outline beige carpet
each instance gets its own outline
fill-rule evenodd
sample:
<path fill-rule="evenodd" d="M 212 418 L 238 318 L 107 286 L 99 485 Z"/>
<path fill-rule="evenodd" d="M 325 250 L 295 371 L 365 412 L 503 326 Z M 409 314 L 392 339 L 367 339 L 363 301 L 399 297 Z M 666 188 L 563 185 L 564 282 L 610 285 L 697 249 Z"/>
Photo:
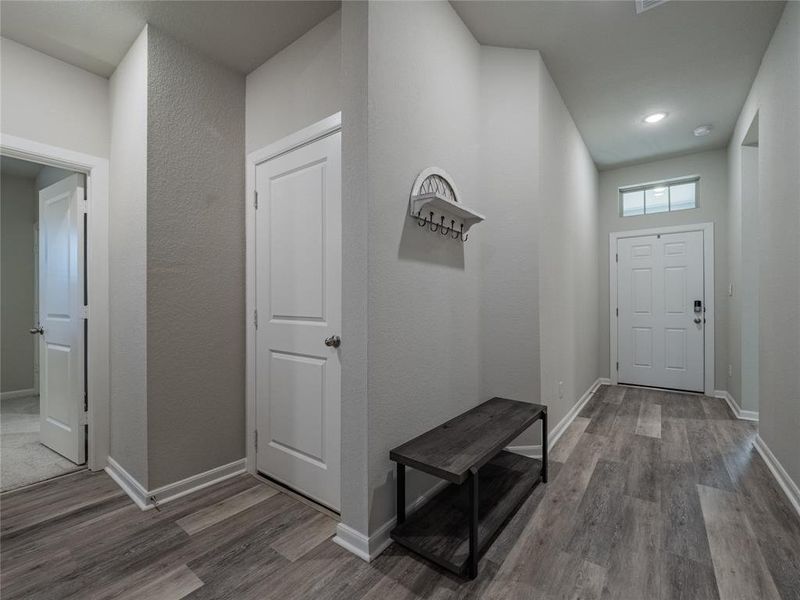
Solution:
<path fill-rule="evenodd" d="M 0 491 L 4 492 L 84 468 L 75 464 L 41 444 L 39 440 L 40 425 L 39 420 L 39 396 L 0 400 Z"/>

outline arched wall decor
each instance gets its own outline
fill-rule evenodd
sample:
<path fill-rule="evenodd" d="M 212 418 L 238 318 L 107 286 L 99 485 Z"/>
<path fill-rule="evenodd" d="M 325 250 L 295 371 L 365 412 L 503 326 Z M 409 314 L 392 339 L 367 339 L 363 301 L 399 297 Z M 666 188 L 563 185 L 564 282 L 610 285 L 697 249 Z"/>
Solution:
<path fill-rule="evenodd" d="M 438 232 L 443 236 L 462 241 L 468 241 L 467 233 L 473 225 L 484 220 L 484 216 L 460 203 L 459 192 L 451 176 L 445 170 L 435 167 L 430 167 L 425 169 L 418 175 L 412 187 L 409 204 L 410 217 L 416 219 L 420 227 L 427 227 L 434 232 Z"/>

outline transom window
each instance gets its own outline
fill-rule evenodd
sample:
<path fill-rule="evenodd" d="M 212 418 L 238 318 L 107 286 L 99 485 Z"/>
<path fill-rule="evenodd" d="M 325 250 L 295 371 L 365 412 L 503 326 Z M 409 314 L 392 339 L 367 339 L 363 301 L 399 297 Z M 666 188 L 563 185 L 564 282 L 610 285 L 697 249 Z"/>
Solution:
<path fill-rule="evenodd" d="M 620 205 L 620 213 L 622 217 L 677 211 L 697 208 L 697 187 L 700 177 L 692 177 L 663 182 L 625 187 L 619 189 Z"/>

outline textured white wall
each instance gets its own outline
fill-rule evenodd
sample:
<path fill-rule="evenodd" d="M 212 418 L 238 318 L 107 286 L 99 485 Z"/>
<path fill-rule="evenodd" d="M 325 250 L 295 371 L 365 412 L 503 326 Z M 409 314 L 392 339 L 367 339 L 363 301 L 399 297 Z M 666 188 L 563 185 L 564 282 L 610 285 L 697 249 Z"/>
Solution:
<path fill-rule="evenodd" d="M 448 3 L 379 2 L 369 6 L 369 181 L 368 348 L 370 528 L 380 526 L 394 514 L 394 482 L 392 465 L 388 459 L 389 449 L 477 404 L 481 398 L 480 371 L 480 325 L 481 226 L 476 226 L 469 241 L 463 245 L 421 228 L 407 216 L 409 189 L 420 170 L 435 164 L 453 175 L 466 205 L 486 212 L 488 199 L 482 197 L 479 158 L 480 47 Z M 413 471 L 408 480 L 409 498 L 429 484 Z"/>
<path fill-rule="evenodd" d="M 539 74 L 542 64 L 539 52 L 491 47 L 481 47 L 481 100 L 480 107 L 481 141 L 480 167 L 482 200 L 485 205 L 487 220 L 475 229 L 475 241 L 481 245 L 480 359 L 481 375 L 481 399 L 497 396 L 536 402 L 540 399 L 539 299 L 539 139 Z M 515 441 L 515 445 L 539 444 L 540 440 L 538 425 Z"/>
<path fill-rule="evenodd" d="M 543 63 L 539 71 L 539 170 L 540 174 L 539 195 L 539 253 L 541 401 L 548 406 L 551 426 L 555 426 L 601 374 L 597 347 L 599 335 L 597 310 L 598 294 L 597 220 L 599 207 L 597 171 L 585 145 L 546 67 Z M 563 382 L 562 391 L 559 395 L 559 382 Z"/>
<path fill-rule="evenodd" d="M 0 359 L 0 390 L 4 392 L 30 389 L 34 387 L 34 338 L 28 331 L 34 322 L 34 225 L 38 200 L 34 179 L 5 175 L 0 178 L 0 240 L 2 244 L 0 272 L 2 276 L 0 305 L 2 313 Z"/>
<path fill-rule="evenodd" d="M 2 37 L 0 41 L 0 84 L 3 90 L 2 105 L 0 109 L 0 132 L 55 146 L 102 157 L 109 157 L 109 81 Z"/>
<path fill-rule="evenodd" d="M 248 75 L 246 85 L 246 152 L 252 152 L 341 110 L 342 96 L 341 61 L 341 13 L 336 12 Z"/>
<path fill-rule="evenodd" d="M 145 28 L 131 47 L 111 78 L 111 141 L 110 166 L 109 243 L 110 354 L 110 418 L 111 438 L 110 455 L 144 486 L 148 485 L 147 460 L 147 255 L 147 113 L 148 91 L 147 27 Z"/>
<path fill-rule="evenodd" d="M 600 367 L 604 377 L 609 377 L 609 338 L 610 334 L 609 311 L 609 234 L 613 232 L 707 222 L 714 222 L 715 289 L 715 389 L 728 389 L 727 365 L 728 361 L 728 286 L 729 282 L 727 233 L 729 228 L 727 163 L 724 150 L 714 150 L 600 172 L 599 240 L 596 250 L 599 257 L 599 316 L 600 328 L 599 345 Z M 699 174 L 698 209 L 629 217 L 620 217 L 618 189 L 625 186 Z"/>
<path fill-rule="evenodd" d="M 760 256 L 758 309 L 759 321 L 759 433 L 794 481 L 800 483 L 800 372 L 797 365 L 800 354 L 800 228 L 800 94 L 800 3 L 789 2 L 776 29 L 739 118 L 728 151 L 732 210 L 741 211 L 741 145 L 754 116 L 758 112 L 759 140 L 758 243 Z M 741 348 L 731 347 L 731 360 L 741 355 Z M 731 241 L 734 247 L 744 242 L 740 239 Z"/>
<path fill-rule="evenodd" d="M 245 441 L 244 390 L 244 178 L 245 78 L 241 74 L 214 64 L 152 27 L 148 35 L 147 236 L 147 409 L 149 484 L 152 489 L 243 458 Z"/>

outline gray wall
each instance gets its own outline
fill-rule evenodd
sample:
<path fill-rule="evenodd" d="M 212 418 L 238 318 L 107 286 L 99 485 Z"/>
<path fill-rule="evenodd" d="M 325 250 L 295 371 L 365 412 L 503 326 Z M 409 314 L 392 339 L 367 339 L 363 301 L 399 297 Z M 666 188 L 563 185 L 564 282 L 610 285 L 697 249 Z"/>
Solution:
<path fill-rule="evenodd" d="M 599 313 L 600 331 L 599 354 L 603 376 L 609 377 L 609 233 L 621 231 L 708 222 L 714 222 L 715 330 L 715 389 L 728 390 L 727 366 L 728 362 L 728 261 L 728 176 L 725 150 L 715 150 L 605 171 L 600 173 L 600 197 L 601 207 L 599 217 L 600 234 L 596 251 L 599 257 Z M 620 217 L 618 187 L 669 179 L 689 175 L 699 175 L 698 209 L 629 217 Z"/>
<path fill-rule="evenodd" d="M 369 6 L 369 181 L 368 348 L 370 529 L 383 525 L 394 513 L 394 479 L 388 449 L 477 404 L 481 397 L 480 370 L 480 325 L 481 225 L 475 227 L 468 243 L 462 244 L 423 229 L 407 216 L 409 190 L 419 171 L 434 164 L 446 170 L 456 179 L 464 204 L 488 213 L 479 172 L 480 47 L 448 3 L 378 2 Z M 413 471 L 409 476 L 409 498 L 429 483 L 417 480 Z"/>
<path fill-rule="evenodd" d="M 0 130 L 4 133 L 101 157 L 109 157 L 109 81 L 5 38 L 0 38 L 0 86 L 4 92 L 0 109 Z"/>
<path fill-rule="evenodd" d="M 145 28 L 131 47 L 111 78 L 111 134 L 109 228 L 110 376 L 110 457 L 114 459 L 147 489 L 148 482 L 147 455 L 147 201 L 147 114 L 148 92 L 147 28 Z"/>
<path fill-rule="evenodd" d="M 368 174 L 368 21 L 369 5 L 365 2 L 345 2 L 342 7 L 342 116 L 343 124 L 342 147 L 342 291 L 342 336 L 341 425 L 342 488 L 341 511 L 342 522 L 363 534 L 368 532 L 369 509 L 368 460 L 368 409 L 367 376 L 368 371 L 367 332 L 368 209 L 369 205 Z"/>
<path fill-rule="evenodd" d="M 244 188 L 245 76 L 210 62 L 150 26 L 148 40 L 147 167 L 147 417 L 149 486 L 150 490 L 244 457 L 244 367 L 245 363 L 244 300 Z"/>
<path fill-rule="evenodd" d="M 481 102 L 480 107 L 481 141 L 480 175 L 487 220 L 475 229 L 475 242 L 481 245 L 480 359 L 481 375 L 481 399 L 496 396 L 540 402 L 539 303 L 539 114 L 539 74 L 543 66 L 538 52 L 484 46 L 481 50 Z M 515 441 L 514 445 L 531 445 L 539 442 L 539 428 L 535 427 Z"/>
<path fill-rule="evenodd" d="M 341 13 L 336 12 L 265 63 L 247 75 L 246 104 L 246 152 L 250 153 L 335 113 L 341 111 L 342 93 L 341 62 Z"/>
<path fill-rule="evenodd" d="M 551 427 L 556 426 L 601 374 L 596 350 L 599 339 L 597 309 L 598 272 L 597 257 L 598 180 L 597 171 L 585 145 L 546 67 L 542 65 L 539 74 L 539 170 L 540 174 L 539 197 L 540 209 L 539 232 L 541 399 L 547 405 Z"/>
<path fill-rule="evenodd" d="M 597 171 L 538 53 L 478 46 L 448 3 L 381 3 L 369 6 L 368 158 L 368 441 L 370 504 L 369 530 L 374 531 L 394 515 L 394 478 L 387 450 L 496 394 L 548 402 L 555 425 L 599 376 L 596 296 L 597 278 Z M 422 229 L 407 216 L 409 188 L 419 170 L 434 164 L 454 176 L 465 204 L 485 213 L 488 220 L 474 227 L 469 241 L 461 246 Z M 433 481 L 412 471 L 408 481 L 410 499 L 424 491 Z M 534 444 L 539 435 L 527 434 L 517 444 Z M 558 381 L 563 381 L 563 397 L 558 397 Z"/>
<path fill-rule="evenodd" d="M 34 389 L 34 339 L 28 331 L 34 321 L 34 230 L 38 201 L 34 179 L 3 174 L 0 178 L 0 254 L 2 279 L 0 283 L 1 295 L 0 302 L 2 317 L 1 329 L 0 390 L 4 392 Z"/>
<path fill-rule="evenodd" d="M 740 116 L 728 150 L 732 205 L 741 212 L 741 145 L 754 116 L 758 113 L 759 141 L 758 240 L 760 260 L 758 265 L 759 279 L 758 311 L 759 319 L 759 434 L 796 484 L 800 482 L 800 372 L 798 365 L 800 350 L 800 230 L 800 105 L 800 3 L 789 2 L 777 27 Z M 731 347 L 731 361 L 741 354 L 741 348 Z M 743 244 L 742 240 L 732 240 L 732 246 Z"/>

